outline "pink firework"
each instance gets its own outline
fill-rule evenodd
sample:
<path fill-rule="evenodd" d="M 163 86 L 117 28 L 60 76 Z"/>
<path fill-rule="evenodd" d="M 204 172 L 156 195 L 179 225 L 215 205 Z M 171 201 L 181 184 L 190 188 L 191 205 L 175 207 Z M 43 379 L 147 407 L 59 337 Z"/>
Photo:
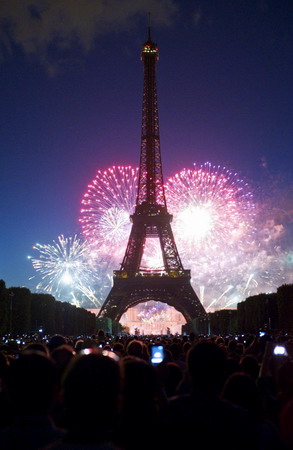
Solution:
<path fill-rule="evenodd" d="M 174 218 L 173 228 L 177 243 L 186 249 L 186 244 L 190 249 L 209 248 L 218 251 L 225 246 L 234 250 L 236 245 L 246 246 L 253 239 L 255 212 L 255 207 L 251 190 L 248 184 L 236 174 L 224 168 L 206 163 L 198 168 L 186 169 L 169 178 L 165 187 L 168 207 Z"/>
<path fill-rule="evenodd" d="M 98 170 L 95 178 L 88 186 L 87 192 L 83 195 L 81 214 L 80 220 L 84 236 L 97 247 L 106 251 L 112 255 L 121 245 L 126 243 L 131 229 L 130 216 L 134 211 L 136 196 L 138 169 L 130 166 L 114 166 L 103 171 Z"/>

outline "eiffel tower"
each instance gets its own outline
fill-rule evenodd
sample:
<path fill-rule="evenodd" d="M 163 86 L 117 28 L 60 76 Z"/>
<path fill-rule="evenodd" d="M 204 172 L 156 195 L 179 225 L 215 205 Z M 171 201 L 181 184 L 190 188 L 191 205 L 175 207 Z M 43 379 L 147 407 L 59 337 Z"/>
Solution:
<path fill-rule="evenodd" d="M 140 163 L 136 205 L 134 214 L 130 216 L 132 227 L 125 254 L 120 269 L 113 272 L 113 285 L 98 315 L 98 319 L 109 318 L 117 322 L 128 309 L 140 303 L 152 300 L 162 302 L 172 306 L 183 315 L 187 323 L 187 330 L 192 330 L 196 332 L 205 332 L 207 321 L 207 315 L 191 284 L 190 270 L 184 270 L 175 242 L 171 227 L 172 215 L 168 213 L 164 188 L 160 146 L 158 109 L 156 79 L 156 64 L 159 58 L 158 48 L 151 38 L 151 31 L 149 26 L 147 41 L 143 44 L 141 57 L 144 67 L 144 77 Z M 159 239 L 164 267 L 164 271 L 145 271 L 141 266 L 145 245 L 148 238 L 155 238 Z"/>

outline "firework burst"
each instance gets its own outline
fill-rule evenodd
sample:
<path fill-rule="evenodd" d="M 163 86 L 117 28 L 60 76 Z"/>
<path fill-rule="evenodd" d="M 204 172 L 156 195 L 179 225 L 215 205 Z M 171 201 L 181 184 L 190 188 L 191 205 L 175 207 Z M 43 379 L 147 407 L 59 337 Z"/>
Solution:
<path fill-rule="evenodd" d="M 50 293 L 58 300 L 69 301 L 79 306 L 86 300 L 96 307 L 100 305 L 100 303 L 93 288 L 93 284 L 100 282 L 97 275 L 97 256 L 96 252 L 88 242 L 80 239 L 76 235 L 72 237 L 65 237 L 61 234 L 57 240 L 50 244 L 45 245 L 37 244 L 33 247 L 38 253 L 38 257 L 32 257 L 31 260 L 33 266 L 40 276 L 42 280 L 36 285 L 37 290 Z"/>
<path fill-rule="evenodd" d="M 120 244 L 126 242 L 129 235 L 131 226 L 129 216 L 133 213 L 136 201 L 136 195 L 138 172 L 138 168 L 134 168 L 130 166 L 114 166 L 104 171 L 98 170 L 96 176 L 88 188 L 82 199 L 82 207 L 80 220 L 83 233 L 87 240 L 95 244 L 96 247 L 111 246 L 116 247 Z"/>
<path fill-rule="evenodd" d="M 224 246 L 234 249 L 235 243 L 245 245 L 252 240 L 254 229 L 255 207 L 252 193 L 248 184 L 241 179 L 237 174 L 219 166 L 212 166 L 209 162 L 198 168 L 184 170 L 169 178 L 166 185 L 166 196 L 169 209 L 174 215 L 173 229 L 176 236 L 177 245 L 182 246 L 182 251 L 186 252 L 190 249 L 202 247 L 211 247 L 215 252 Z"/>

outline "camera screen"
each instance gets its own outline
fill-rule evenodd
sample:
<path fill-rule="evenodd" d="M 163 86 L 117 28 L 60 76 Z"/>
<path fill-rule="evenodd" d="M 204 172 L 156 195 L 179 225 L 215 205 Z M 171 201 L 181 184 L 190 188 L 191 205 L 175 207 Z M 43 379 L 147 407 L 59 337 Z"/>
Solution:
<path fill-rule="evenodd" d="M 277 355 L 287 355 L 287 352 L 285 347 L 280 345 L 276 345 L 274 349 L 274 354 Z"/>
<path fill-rule="evenodd" d="M 159 346 L 153 346 L 151 349 L 151 360 L 152 364 L 158 364 L 162 362 L 164 357 L 164 355 L 163 346 L 161 345 Z"/>

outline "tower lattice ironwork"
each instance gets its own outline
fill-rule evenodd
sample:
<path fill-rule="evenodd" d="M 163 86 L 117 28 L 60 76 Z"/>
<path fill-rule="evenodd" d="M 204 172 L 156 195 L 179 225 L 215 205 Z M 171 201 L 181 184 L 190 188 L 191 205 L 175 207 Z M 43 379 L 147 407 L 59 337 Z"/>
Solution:
<path fill-rule="evenodd" d="M 140 162 L 137 194 L 135 212 L 130 216 L 132 223 L 132 227 L 125 254 L 120 269 L 113 272 L 113 285 L 100 311 L 98 318 L 107 317 L 115 321 L 119 321 L 123 313 L 129 308 L 146 301 L 153 300 L 167 303 L 182 313 L 188 324 L 204 322 L 207 315 L 191 284 L 190 270 L 184 270 L 176 245 L 171 227 L 172 215 L 168 213 L 164 187 L 160 146 L 159 123 L 156 78 L 156 64 L 159 58 L 158 47 L 152 40 L 149 27 L 148 38 L 142 48 L 141 59 L 144 66 L 144 79 Z M 153 271 L 145 271 L 141 266 L 145 245 L 148 238 L 159 238 L 162 255 L 164 270 L 159 272 Z"/>

